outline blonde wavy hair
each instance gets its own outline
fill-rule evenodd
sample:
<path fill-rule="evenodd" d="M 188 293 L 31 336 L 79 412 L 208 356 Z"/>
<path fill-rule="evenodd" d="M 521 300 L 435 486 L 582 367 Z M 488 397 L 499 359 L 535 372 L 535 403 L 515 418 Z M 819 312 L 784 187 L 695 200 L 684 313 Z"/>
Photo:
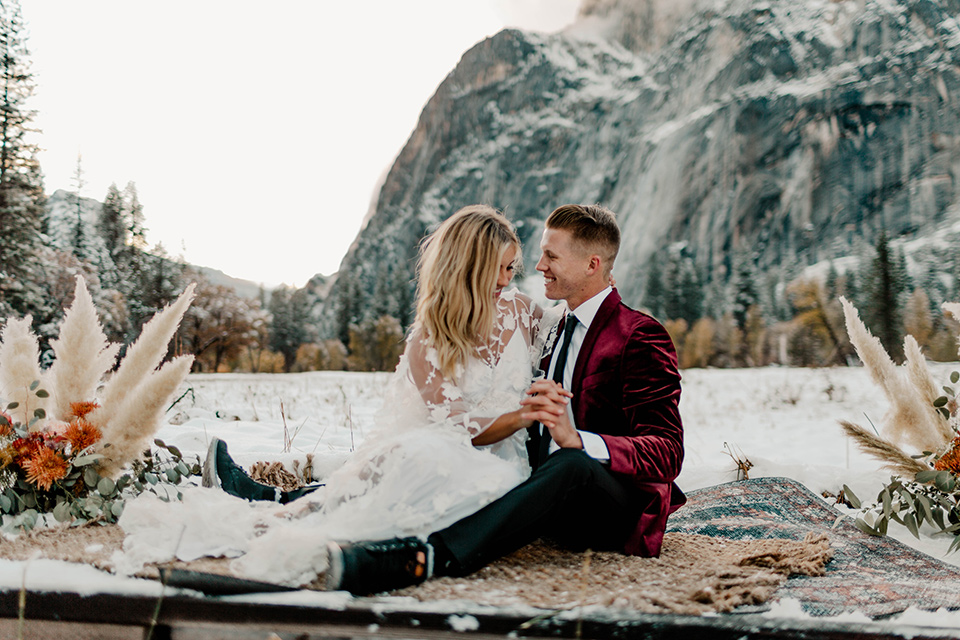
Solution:
<path fill-rule="evenodd" d="M 516 246 L 519 254 L 520 242 L 510 222 L 497 209 L 484 205 L 470 205 L 459 210 L 442 223 L 422 244 L 418 272 L 418 285 L 415 323 L 424 330 L 427 340 L 437 350 L 440 370 L 444 377 L 454 379 L 469 357 L 475 356 L 477 348 L 493 330 L 496 312 L 495 290 L 502 258 L 509 246 Z"/>

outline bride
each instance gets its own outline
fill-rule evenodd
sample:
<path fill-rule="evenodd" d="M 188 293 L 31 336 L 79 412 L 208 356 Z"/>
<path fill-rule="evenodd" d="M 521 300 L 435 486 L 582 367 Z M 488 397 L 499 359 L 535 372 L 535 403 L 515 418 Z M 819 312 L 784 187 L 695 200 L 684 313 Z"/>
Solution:
<path fill-rule="evenodd" d="M 375 428 L 348 460 L 320 486 L 287 494 L 253 481 L 230 458 L 224 443 L 212 440 L 203 481 L 241 498 L 288 503 L 271 509 L 285 518 L 262 518 L 233 568 L 243 576 L 292 585 L 306 584 L 326 568 L 325 540 L 356 540 L 423 535 L 462 519 L 521 483 L 530 473 L 525 443 L 531 421 L 523 417 L 520 403 L 537 372 L 550 321 L 544 319 L 542 310 L 515 289 L 508 289 L 520 256 L 520 243 L 508 219 L 491 207 L 473 204 L 451 215 L 422 245 L 419 267 L 416 317 Z"/>

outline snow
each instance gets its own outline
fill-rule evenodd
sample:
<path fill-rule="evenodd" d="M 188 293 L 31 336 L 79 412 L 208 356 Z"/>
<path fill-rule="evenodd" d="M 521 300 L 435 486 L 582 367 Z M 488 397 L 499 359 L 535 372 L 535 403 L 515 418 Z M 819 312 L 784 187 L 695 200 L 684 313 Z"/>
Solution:
<path fill-rule="evenodd" d="M 737 479 L 737 467 L 730 453 L 753 462 L 749 477 L 784 476 L 796 479 L 816 493 L 836 493 L 847 483 L 862 500 L 872 500 L 890 475 L 848 443 L 836 421 L 842 419 L 879 426 L 888 405 L 862 368 L 809 369 L 770 367 L 753 369 L 683 371 L 681 410 L 685 427 L 686 459 L 678 483 L 685 492 Z M 315 477 L 322 478 L 338 466 L 373 426 L 389 373 L 318 372 L 295 374 L 196 374 L 188 377 L 183 390 L 191 389 L 170 413 L 157 437 L 180 448 L 186 456 L 204 456 L 210 437 L 224 438 L 237 462 L 248 466 L 257 460 L 280 460 L 290 468 L 296 459 L 303 463 L 308 453 L 315 454 Z M 0 562 L 0 588 L 72 592 L 159 595 L 159 583 L 110 574 L 89 567 L 40 559 Z M 185 490 L 183 508 L 204 516 L 195 526 L 206 528 L 229 556 L 235 536 L 244 536 L 267 511 L 252 504 L 246 522 L 224 521 L 217 517 L 227 497 L 219 491 L 199 488 Z M 235 596 L 233 600 L 342 608 L 350 599 L 344 593 L 297 592 Z M 953 564 L 960 564 L 960 555 L 945 555 L 950 540 L 921 532 L 921 541 L 892 523 L 890 533 L 907 544 Z M 909 611 L 882 624 L 960 625 L 960 613 Z M 782 618 L 806 618 L 798 604 L 780 600 L 765 615 Z M 150 497 L 131 502 L 123 518 L 150 520 Z M 931 364 L 936 379 L 944 379 L 960 364 Z M 153 546 L 158 556 L 166 555 L 178 540 L 155 540 Z M 117 557 L 119 574 L 126 565 L 149 559 L 142 557 Z M 862 614 L 852 611 L 835 620 L 853 622 L 867 620 Z M 456 623 L 469 626 L 470 615 Z M 285 439 L 293 445 L 285 452 Z"/>

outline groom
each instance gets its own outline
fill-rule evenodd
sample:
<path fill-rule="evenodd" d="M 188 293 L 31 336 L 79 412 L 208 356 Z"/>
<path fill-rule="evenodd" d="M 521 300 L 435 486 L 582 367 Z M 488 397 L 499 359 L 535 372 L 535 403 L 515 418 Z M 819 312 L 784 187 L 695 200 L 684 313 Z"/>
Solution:
<path fill-rule="evenodd" d="M 544 276 L 547 299 L 566 301 L 568 310 L 551 354 L 541 364 L 548 377 L 533 384 L 524 402 L 526 420 L 535 420 L 528 447 L 534 472 L 525 482 L 475 513 L 427 538 L 404 538 L 342 546 L 331 543 L 327 587 L 359 594 L 374 593 L 416 584 L 432 576 L 463 576 L 541 537 L 549 537 L 572 549 L 617 550 L 637 556 L 659 556 L 668 515 L 685 503 L 685 497 L 673 481 L 679 473 L 683 457 L 682 427 L 679 412 L 680 382 L 675 351 L 668 334 L 656 320 L 624 305 L 617 291 L 607 284 L 620 245 L 620 232 L 613 213 L 599 206 L 563 205 L 549 215 L 541 242 L 542 256 L 536 267 Z"/>

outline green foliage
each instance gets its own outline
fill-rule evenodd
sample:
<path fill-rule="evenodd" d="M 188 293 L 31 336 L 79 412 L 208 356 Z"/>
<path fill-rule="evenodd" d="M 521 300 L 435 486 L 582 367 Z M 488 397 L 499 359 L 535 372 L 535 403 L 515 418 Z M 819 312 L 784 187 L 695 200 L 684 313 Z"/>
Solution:
<path fill-rule="evenodd" d="M 122 514 L 126 500 L 147 491 L 166 501 L 183 498 L 178 486 L 186 479 L 201 474 L 200 461 L 188 462 L 176 447 L 157 439 L 154 443 L 157 449 L 148 452 L 143 460 L 134 463 L 132 469 L 115 480 L 99 475 L 96 462 L 104 456 L 98 453 L 87 453 L 73 458 L 66 477 L 53 483 L 50 490 L 45 491 L 21 478 L 4 477 L 0 470 L 0 483 L 7 484 L 0 495 L 0 511 L 3 515 L 2 528 L 7 531 L 30 530 L 39 522 L 42 513 L 49 513 L 59 522 L 69 522 L 73 526 L 92 523 L 108 524 L 115 523 Z"/>

